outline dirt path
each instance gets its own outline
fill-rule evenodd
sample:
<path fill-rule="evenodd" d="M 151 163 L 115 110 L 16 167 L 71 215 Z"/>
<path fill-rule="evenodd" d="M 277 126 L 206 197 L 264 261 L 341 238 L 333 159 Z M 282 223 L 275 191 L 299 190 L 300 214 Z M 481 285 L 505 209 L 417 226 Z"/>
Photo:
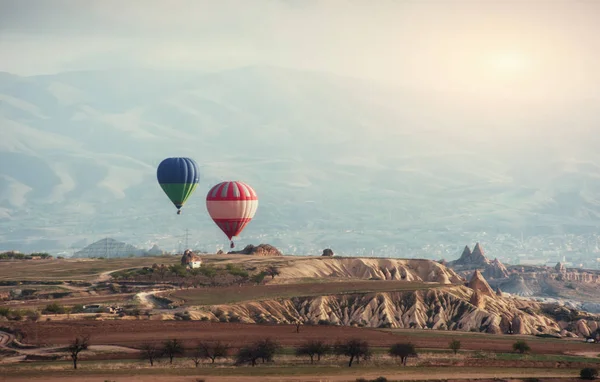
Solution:
<path fill-rule="evenodd" d="M 599 349 L 595 351 L 591 351 L 571 352 L 565 352 L 565 354 L 587 357 L 591 358 L 595 358 L 597 359 L 600 355 L 600 349 Z"/>
<path fill-rule="evenodd" d="M 124 268 L 114 269 L 100 273 L 92 282 L 97 283 L 109 281 L 111 279 L 111 275 L 112 273 L 128 269 L 130 269 L 133 267 L 128 267 Z"/>
<path fill-rule="evenodd" d="M 6 348 L 8 344 L 10 344 L 15 338 L 15 336 L 9 333 L 2 331 L 0 331 L 0 348 Z"/>
<path fill-rule="evenodd" d="M 17 354 L 1 359 L 0 363 L 15 363 L 23 361 L 29 355 L 43 356 L 64 355 L 66 354 L 63 346 L 33 347 L 22 348 L 18 347 L 10 347 L 9 345 L 15 340 L 15 336 L 9 333 L 0 330 L 0 348 L 7 349 Z M 88 354 L 109 352 L 114 353 L 137 353 L 140 351 L 129 347 L 114 345 L 91 345 L 88 349 L 89 353 Z"/>

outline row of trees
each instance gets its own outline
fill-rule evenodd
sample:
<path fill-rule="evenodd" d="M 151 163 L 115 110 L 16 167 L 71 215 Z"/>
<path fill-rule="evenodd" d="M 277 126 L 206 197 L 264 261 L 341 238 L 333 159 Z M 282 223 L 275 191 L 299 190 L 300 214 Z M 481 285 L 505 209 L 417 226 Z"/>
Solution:
<path fill-rule="evenodd" d="M 337 342 L 333 346 L 321 340 L 314 340 L 308 341 L 295 349 L 295 355 L 300 356 L 309 356 L 311 364 L 318 361 L 325 355 L 334 355 L 348 357 L 348 366 L 351 367 L 354 362 L 359 363 L 361 359 L 368 360 L 373 355 L 369 343 L 358 339 L 351 339 L 344 342 Z M 235 365 L 242 365 L 247 364 L 254 366 L 258 363 L 273 362 L 274 357 L 281 347 L 276 341 L 268 338 L 240 348 L 235 355 Z M 184 348 L 178 340 L 173 339 L 165 342 L 161 345 L 146 343 L 141 348 L 141 354 L 142 358 L 149 361 L 152 367 L 155 361 L 166 356 L 171 364 L 175 356 L 184 356 Z M 219 342 L 200 342 L 187 354 L 197 367 L 202 360 L 208 360 L 214 363 L 216 359 L 229 357 L 230 346 Z M 388 349 L 388 355 L 400 359 L 401 364 L 405 365 L 408 357 L 418 356 L 414 345 L 410 343 L 397 343 Z"/>
<path fill-rule="evenodd" d="M 19 252 L 13 251 L 8 251 L 0 253 L 0 260 L 30 260 L 37 257 L 43 259 L 51 259 L 53 255 L 43 252 L 36 252 L 28 254 L 24 254 Z"/>
<path fill-rule="evenodd" d="M 159 358 L 166 357 L 171 365 L 175 357 L 187 354 L 197 368 L 204 359 L 213 363 L 220 358 L 229 358 L 230 346 L 219 341 L 215 342 L 200 342 L 190 351 L 186 352 L 181 342 L 176 339 L 170 339 L 161 344 L 149 343 L 143 344 L 140 350 L 142 359 L 148 360 L 152 367 Z M 344 356 L 348 358 L 348 367 L 352 366 L 354 362 L 359 363 L 361 359 L 366 361 L 372 357 L 372 351 L 368 342 L 358 339 L 350 339 L 346 341 L 339 341 L 332 345 L 320 340 L 309 340 L 295 349 L 296 356 L 306 356 L 310 358 L 310 363 L 319 362 L 323 356 L 328 355 Z M 254 366 L 259 362 L 273 362 L 274 357 L 281 348 L 280 343 L 268 338 L 240 348 L 235 355 L 235 365 L 242 365 L 247 364 Z M 410 343 L 397 343 L 391 346 L 387 352 L 389 356 L 399 359 L 401 364 L 405 366 L 408 358 L 418 356 L 415 346 Z M 80 353 L 89 347 L 89 337 L 77 337 L 67 349 L 70 353 L 75 370 Z M 529 345 L 523 341 L 517 341 L 513 346 L 513 350 L 523 353 L 530 350 Z M 454 340 L 449 343 L 449 348 L 457 353 L 460 348 L 460 341 Z"/>

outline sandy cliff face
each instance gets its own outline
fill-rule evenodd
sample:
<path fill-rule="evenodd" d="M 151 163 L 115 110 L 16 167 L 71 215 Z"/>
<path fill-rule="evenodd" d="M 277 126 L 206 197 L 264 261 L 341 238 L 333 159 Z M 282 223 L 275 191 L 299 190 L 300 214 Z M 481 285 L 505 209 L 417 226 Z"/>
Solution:
<path fill-rule="evenodd" d="M 412 259 L 353 258 L 331 258 L 321 257 L 295 262 L 289 266 L 280 268 L 279 280 L 299 278 L 351 278 L 432 282 L 446 284 L 461 283 L 465 280 L 459 276 L 452 270 L 439 263 L 430 260 Z"/>
<path fill-rule="evenodd" d="M 219 305 L 208 307 L 202 314 L 211 320 L 230 321 L 238 321 L 250 323 L 292 323 L 299 322 L 313 324 L 325 324 L 397 328 L 421 328 L 478 331 L 500 334 L 512 331 L 517 334 L 538 334 L 542 333 L 585 336 L 594 331 L 597 326 L 594 318 L 569 321 L 558 320 L 542 313 L 540 305 L 533 303 L 499 297 L 489 297 L 478 291 L 462 286 L 424 291 L 372 293 L 361 295 L 349 295 L 325 296 L 249 302 L 231 305 Z"/>

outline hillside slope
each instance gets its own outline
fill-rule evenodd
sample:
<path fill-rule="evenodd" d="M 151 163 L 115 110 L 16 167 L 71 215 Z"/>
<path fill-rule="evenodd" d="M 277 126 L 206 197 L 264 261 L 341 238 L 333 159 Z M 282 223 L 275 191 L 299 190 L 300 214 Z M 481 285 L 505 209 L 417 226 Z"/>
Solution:
<path fill-rule="evenodd" d="M 295 261 L 289 265 L 280 268 L 280 273 L 275 282 L 290 281 L 299 278 L 349 278 L 418 281 L 432 282 L 445 284 L 456 283 L 461 283 L 465 280 L 459 276 L 452 270 L 434 261 L 421 259 L 391 259 L 369 258 L 314 258 Z"/>
<path fill-rule="evenodd" d="M 457 286 L 410 292 L 391 292 L 311 297 L 257 301 L 226 305 L 216 305 L 198 308 L 191 313 L 198 319 L 205 317 L 210 320 L 255 323 L 291 323 L 343 325 L 382 328 L 407 328 L 473 331 L 493 333 L 548 334 L 567 336 L 588 336 L 598 328 L 598 317 L 593 315 L 578 316 L 574 312 L 571 320 L 567 315 L 542 314 L 543 311 L 553 312 L 552 308 L 536 303 L 504 298 L 492 298 L 485 296 L 479 296 L 477 305 L 472 305 L 474 292 L 469 288 Z"/>

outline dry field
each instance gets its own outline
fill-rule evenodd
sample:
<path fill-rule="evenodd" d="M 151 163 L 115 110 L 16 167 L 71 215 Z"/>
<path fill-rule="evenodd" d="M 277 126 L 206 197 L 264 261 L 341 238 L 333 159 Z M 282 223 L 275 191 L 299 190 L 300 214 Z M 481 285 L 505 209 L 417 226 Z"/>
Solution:
<path fill-rule="evenodd" d="M 173 291 L 167 295 L 185 301 L 185 305 L 191 306 L 204 305 L 230 304 L 245 301 L 257 301 L 269 299 L 348 294 L 361 294 L 373 292 L 408 291 L 430 289 L 447 285 L 419 282 L 357 280 L 353 281 L 339 281 L 316 283 L 290 284 L 254 285 L 208 288 L 197 288 Z"/>
<path fill-rule="evenodd" d="M 93 296 L 73 297 L 68 297 L 57 299 L 47 299 L 17 300 L 0 302 L 0 306 L 4 306 L 13 309 L 41 309 L 49 304 L 56 303 L 66 306 L 70 306 L 80 304 L 84 305 L 89 304 L 104 303 L 102 304 L 120 303 L 124 303 L 128 301 L 131 301 L 135 294 L 133 293 L 123 293 L 119 294 L 110 294 Z"/>
<path fill-rule="evenodd" d="M 169 256 L 163 256 L 161 257 L 145 257 L 113 259 L 64 259 L 42 260 L 26 260 L 0 261 L 0 280 L 82 280 L 86 281 L 95 279 L 103 273 L 120 269 L 134 268 L 147 266 L 151 266 L 155 263 L 174 264 L 179 263 L 179 257 Z"/>
<path fill-rule="evenodd" d="M 295 332 L 295 325 L 272 325 L 229 323 L 215 323 L 199 321 L 160 321 L 140 319 L 141 320 L 115 320 L 99 321 L 81 320 L 40 322 L 36 324 L 28 322 L 7 322 L 3 325 L 21 330 L 25 335 L 24 342 L 32 341 L 35 332 L 45 343 L 56 345 L 67 344 L 76 335 L 91 335 L 93 345 L 104 345 L 138 346 L 143 343 L 155 341 L 159 342 L 173 338 L 179 339 L 190 346 L 198 340 L 219 340 L 224 341 L 236 347 L 261 339 L 271 337 L 286 347 L 292 347 L 311 339 L 321 339 L 331 342 L 352 338 L 358 338 L 369 341 L 373 346 L 386 347 L 398 342 L 412 342 L 417 348 L 436 349 L 448 349 L 448 342 L 455 338 L 462 342 L 462 349 L 495 352 L 512 352 L 512 344 L 519 339 L 523 339 L 531 346 L 533 354 L 560 354 L 595 351 L 600 353 L 600 346 L 585 343 L 580 340 L 556 339 L 509 335 L 496 335 L 450 331 L 406 330 L 393 330 L 335 326 L 302 326 L 299 334 Z"/>
<path fill-rule="evenodd" d="M 571 369 L 485 368 L 409 367 L 405 368 L 389 367 L 357 366 L 351 369 L 339 367 L 316 367 L 312 366 L 296 367 L 265 367 L 259 366 L 254 368 L 247 367 L 239 368 L 204 368 L 198 369 L 190 368 L 118 369 L 90 370 L 80 369 L 75 372 L 32 370 L 9 371 L 0 377 L 0 381 L 28 382 L 33 381 L 58 382 L 66 381 L 91 382 L 196 382 L 201 379 L 210 382 L 257 382 L 261 381 L 329 382 L 354 382 L 358 377 L 373 379 L 384 375 L 389 381 L 418 380 L 429 380 L 439 382 L 520 382 L 522 378 L 543 378 L 538 382 L 577 382 L 578 370 Z"/>

